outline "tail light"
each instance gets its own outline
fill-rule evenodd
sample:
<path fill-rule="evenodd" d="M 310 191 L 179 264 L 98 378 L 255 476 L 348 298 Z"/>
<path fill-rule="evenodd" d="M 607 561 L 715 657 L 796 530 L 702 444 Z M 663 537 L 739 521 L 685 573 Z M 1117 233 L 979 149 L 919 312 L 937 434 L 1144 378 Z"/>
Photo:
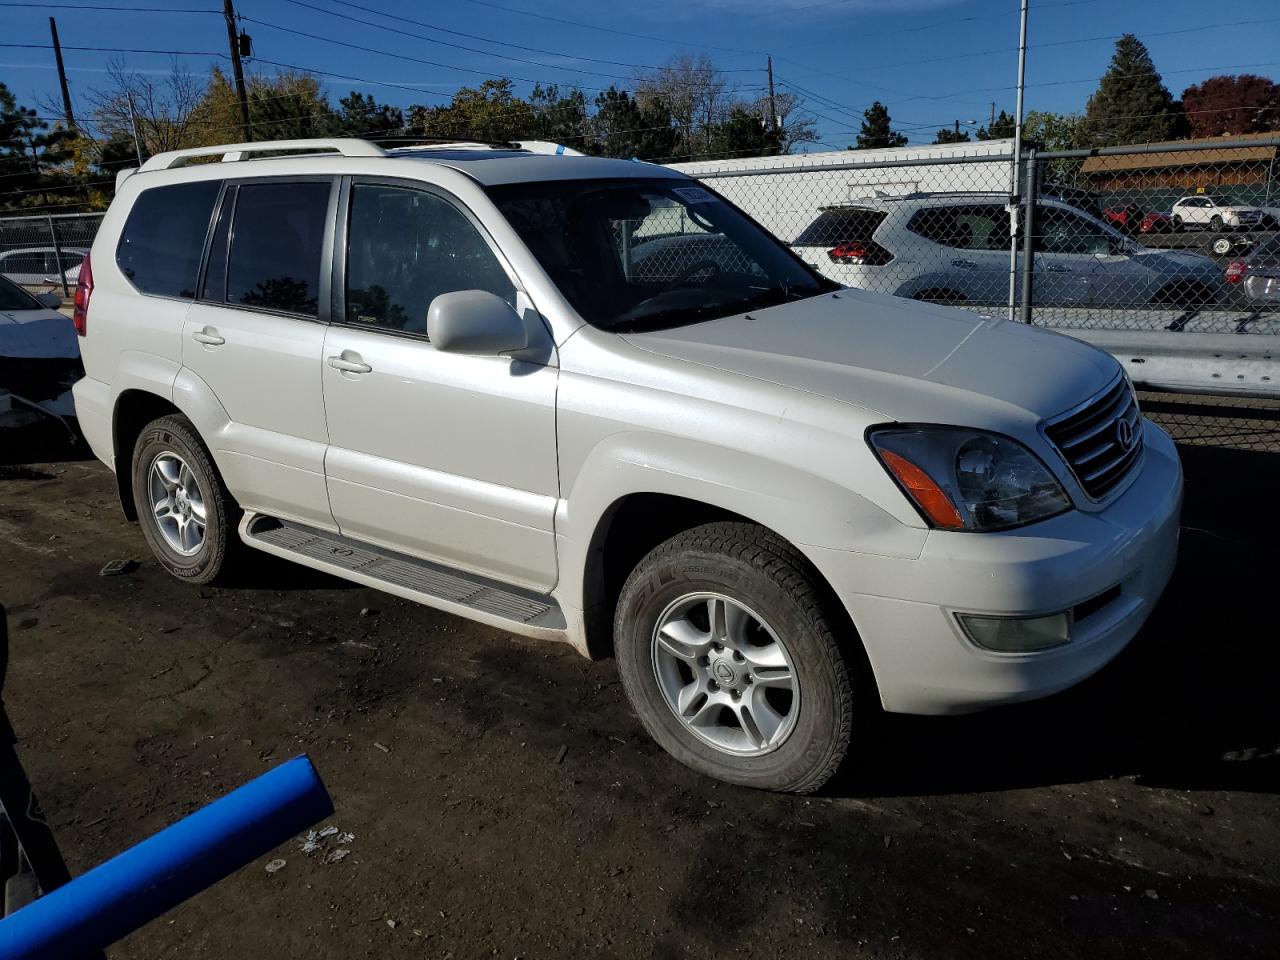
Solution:
<path fill-rule="evenodd" d="M 93 280 L 90 254 L 86 254 L 80 268 L 73 304 L 73 324 L 78 335 L 82 337 L 87 334 L 87 312 L 93 288 Z"/>
<path fill-rule="evenodd" d="M 1237 284 L 1243 281 L 1247 275 L 1249 268 L 1247 263 L 1242 260 L 1236 260 L 1227 266 L 1224 275 L 1225 282 L 1229 284 Z"/>
<path fill-rule="evenodd" d="M 850 241 L 841 243 L 828 251 L 827 255 L 833 263 L 852 265 L 863 265 L 878 266 L 886 264 L 892 260 L 892 255 L 887 249 L 873 242 Z"/>

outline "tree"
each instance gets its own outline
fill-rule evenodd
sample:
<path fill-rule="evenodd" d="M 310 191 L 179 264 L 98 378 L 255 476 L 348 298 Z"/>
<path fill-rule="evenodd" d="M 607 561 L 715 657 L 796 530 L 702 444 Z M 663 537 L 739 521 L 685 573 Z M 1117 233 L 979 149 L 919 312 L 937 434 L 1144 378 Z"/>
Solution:
<path fill-rule="evenodd" d="M 804 113 L 802 101 L 796 94 L 788 92 L 774 94 L 772 110 L 777 119 L 779 143 L 778 152 L 785 154 L 791 153 L 799 145 L 806 143 L 817 142 L 819 138 L 813 117 Z M 757 113 L 767 118 L 770 108 L 769 99 L 766 95 L 757 102 Z"/>
<path fill-rule="evenodd" d="M 734 107 L 739 105 L 733 89 L 706 54 L 680 54 L 639 80 L 634 96 L 644 110 L 664 109 L 670 116 L 680 136 L 675 155 L 681 160 L 704 158 L 713 147 L 717 127 L 726 120 Z"/>
<path fill-rule="evenodd" d="M 450 105 L 435 107 L 417 105 L 409 107 L 409 127 L 429 137 L 506 141 L 531 137 L 535 132 L 535 116 L 533 106 L 514 95 L 512 81 L 504 78 L 484 80 L 478 88 L 462 87 L 454 94 Z"/>
<path fill-rule="evenodd" d="M 1108 146 L 1156 142 L 1170 139 L 1177 132 L 1180 112 L 1159 74 L 1145 45 L 1132 34 L 1125 34 L 1116 42 L 1115 51 L 1108 70 L 1101 79 L 1098 89 L 1089 99 L 1082 133 L 1090 146 Z"/>
<path fill-rule="evenodd" d="M 346 136 L 374 139 L 396 135 L 403 131 L 405 124 L 404 112 L 398 107 L 378 103 L 373 96 L 352 91 L 349 95 L 340 99 L 336 119 L 336 131 Z"/>
<path fill-rule="evenodd" d="M 934 144 L 944 144 L 970 142 L 969 131 L 962 131 L 956 128 L 940 128 L 937 132 Z"/>
<path fill-rule="evenodd" d="M 1256 74 L 1214 76 L 1199 84 L 1189 86 L 1182 94 L 1182 103 L 1192 137 L 1207 137 L 1242 134 L 1280 130 L 1280 84 Z"/>
<path fill-rule="evenodd" d="M 1031 111 L 1024 116 L 1023 131 L 1024 142 L 1034 143 L 1046 150 L 1053 151 L 1075 149 L 1082 145 L 1081 129 L 1083 124 L 1083 117 L 1078 114 L 1060 114 L 1048 111 Z"/>
<path fill-rule="evenodd" d="M 0 201 L 6 206 L 42 206 L 60 203 L 83 202 L 82 191 L 68 192 L 66 188 L 78 182 L 71 167 L 71 147 L 76 135 L 59 124 L 51 129 L 34 109 L 20 104 L 5 84 L 0 83 Z"/>
<path fill-rule="evenodd" d="M 676 153 L 678 137 L 671 115 L 660 101 L 655 100 L 643 105 L 627 92 L 611 86 L 596 97 L 592 129 L 597 150 L 607 156 L 628 159 L 652 160 L 665 159 Z"/>
<path fill-rule="evenodd" d="M 770 130 L 767 120 L 754 110 L 735 105 L 724 120 L 714 127 L 708 149 L 711 158 L 721 157 L 764 156 L 775 155 L 781 152 L 781 135 L 778 129 Z"/>
<path fill-rule="evenodd" d="M 533 135 L 540 139 L 567 144 L 576 149 L 591 152 L 591 134 L 585 94 L 579 89 L 573 89 L 563 92 L 554 84 L 544 87 L 538 83 L 533 89 L 528 100 L 534 114 L 534 124 Z"/>
<path fill-rule="evenodd" d="M 1002 109 L 999 114 L 989 127 L 980 127 L 977 132 L 977 140 L 982 141 L 1013 138 L 1016 132 L 1016 119 Z"/>
<path fill-rule="evenodd" d="M 857 137 L 857 149 L 875 149 L 904 146 L 907 142 L 906 135 L 892 130 L 890 115 L 887 108 L 877 100 L 865 112 L 860 131 Z"/>
<path fill-rule="evenodd" d="M 127 68 L 122 60 L 114 60 L 108 64 L 106 84 L 89 90 L 88 101 L 98 140 L 133 141 L 135 126 L 144 157 L 160 152 L 239 139 L 238 112 L 231 130 L 211 131 L 203 112 L 208 85 L 175 60 L 168 74 L 159 78 Z M 214 132 L 222 135 L 209 139 Z"/>

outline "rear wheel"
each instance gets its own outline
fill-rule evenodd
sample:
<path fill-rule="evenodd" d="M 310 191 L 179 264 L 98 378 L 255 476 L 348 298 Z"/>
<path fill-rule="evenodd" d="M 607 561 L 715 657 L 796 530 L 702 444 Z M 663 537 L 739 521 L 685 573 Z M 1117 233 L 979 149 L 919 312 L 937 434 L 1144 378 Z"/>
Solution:
<path fill-rule="evenodd" d="M 678 535 L 646 555 L 627 580 L 619 599 L 614 625 L 616 654 L 625 691 L 647 731 L 676 759 L 695 770 L 741 786 L 804 793 L 818 789 L 835 771 L 849 749 L 855 704 L 850 664 L 861 665 L 860 648 L 847 660 L 836 637 L 841 624 L 810 565 L 795 549 L 772 533 L 751 524 L 726 522 L 701 526 Z"/>
<path fill-rule="evenodd" d="M 142 430 L 135 445 L 132 464 L 134 501 L 142 532 L 160 564 L 177 578 L 200 584 L 211 582 L 222 572 L 229 550 L 235 541 L 235 524 L 239 512 L 192 424 L 183 416 L 168 416 L 155 420 Z"/>
<path fill-rule="evenodd" d="M 1174 215 L 1172 219 L 1172 229 L 1176 232 L 1182 231 L 1185 227 L 1184 219 L 1179 215 Z"/>

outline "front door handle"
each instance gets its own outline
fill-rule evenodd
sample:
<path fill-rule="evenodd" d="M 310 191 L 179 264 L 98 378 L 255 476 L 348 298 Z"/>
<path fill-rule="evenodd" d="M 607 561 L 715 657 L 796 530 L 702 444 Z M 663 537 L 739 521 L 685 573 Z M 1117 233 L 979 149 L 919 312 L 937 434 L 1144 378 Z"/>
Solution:
<path fill-rule="evenodd" d="M 351 351 L 343 351 L 342 355 L 328 356 L 327 361 L 329 366 L 344 373 L 366 374 L 372 372 L 372 367 L 361 359 L 359 355 Z"/>
<path fill-rule="evenodd" d="M 196 331 L 192 333 L 192 339 L 197 342 L 207 346 L 218 346 L 225 343 L 225 338 L 219 335 L 216 329 L 206 325 L 203 329 Z"/>
<path fill-rule="evenodd" d="M 961 258 L 951 259 L 951 264 L 956 267 L 964 269 L 977 269 L 978 264 L 971 260 Z"/>
<path fill-rule="evenodd" d="M 1046 267 L 1047 272 L 1062 273 L 1068 273 L 1072 272 L 1071 268 L 1060 265 L 1050 265 Z"/>

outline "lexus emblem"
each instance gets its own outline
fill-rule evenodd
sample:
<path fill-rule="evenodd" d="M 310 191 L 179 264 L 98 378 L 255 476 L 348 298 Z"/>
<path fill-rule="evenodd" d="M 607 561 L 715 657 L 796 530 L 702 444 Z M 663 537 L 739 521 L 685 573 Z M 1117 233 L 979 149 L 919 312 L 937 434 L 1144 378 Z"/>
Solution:
<path fill-rule="evenodd" d="M 1115 438 L 1117 443 L 1122 450 L 1127 451 L 1131 449 L 1136 439 L 1133 427 L 1126 418 L 1117 420 L 1115 428 Z"/>

